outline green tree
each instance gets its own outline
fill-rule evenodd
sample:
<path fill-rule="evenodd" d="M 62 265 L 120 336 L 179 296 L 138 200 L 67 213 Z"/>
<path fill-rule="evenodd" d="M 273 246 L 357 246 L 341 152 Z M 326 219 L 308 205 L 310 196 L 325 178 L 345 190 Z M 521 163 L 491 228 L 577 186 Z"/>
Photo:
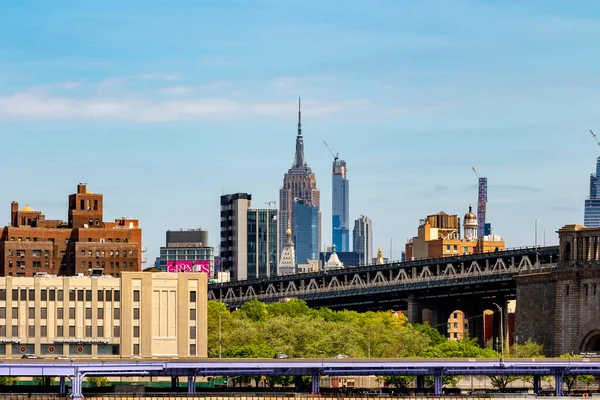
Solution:
<path fill-rule="evenodd" d="M 519 376 L 507 375 L 498 375 L 494 376 L 489 376 L 490 381 L 492 386 L 500 390 L 500 391 L 504 391 L 508 385 L 509 384 L 519 379 Z"/>
<path fill-rule="evenodd" d="M 17 377 L 0 377 L 0 386 L 12 386 L 16 384 L 19 380 L 19 378 Z"/>
<path fill-rule="evenodd" d="M 419 332 L 425 334 L 429 337 L 431 346 L 435 346 L 449 340 L 441 334 L 440 334 L 438 330 L 430 326 L 429 323 L 424 323 L 420 324 L 414 324 L 410 326 L 414 331 Z"/>
<path fill-rule="evenodd" d="M 581 376 L 567 375 L 563 376 L 563 381 L 567 388 L 568 393 L 571 393 L 573 387 L 578 380 L 583 383 L 587 385 L 588 391 L 590 386 L 595 380 L 594 376 L 588 375 Z M 570 353 L 566 353 L 559 356 L 561 358 L 580 358 L 580 356 L 572 355 Z"/>
<path fill-rule="evenodd" d="M 424 351 L 424 356 L 428 358 L 499 358 L 500 356 L 497 352 L 491 349 L 483 348 L 479 347 L 475 339 L 470 340 L 456 341 L 452 340 L 448 340 L 435 346 L 428 348 Z"/>
<path fill-rule="evenodd" d="M 521 358 L 537 358 L 544 357 L 543 345 L 534 342 L 528 339 L 525 343 L 520 345 L 514 344 L 510 349 L 509 355 L 512 357 Z"/>
<path fill-rule="evenodd" d="M 384 376 L 382 377 L 378 377 L 378 381 L 379 380 L 385 383 L 384 384 L 398 388 L 406 389 L 410 387 L 416 379 L 416 376 Z"/>
<path fill-rule="evenodd" d="M 582 383 L 586 385 L 586 390 L 590 391 L 590 387 L 595 381 L 595 377 L 591 375 L 584 375 L 582 376 L 578 376 L 578 380 Z"/>
<path fill-rule="evenodd" d="M 263 303 L 257 300 L 252 300 L 242 305 L 239 311 L 244 314 L 246 317 L 255 322 L 260 322 L 266 320 L 269 315 L 267 310 L 267 306 Z"/>
<path fill-rule="evenodd" d="M 277 353 L 272 348 L 265 344 L 250 344 L 243 346 L 232 346 L 226 349 L 223 353 L 223 357 L 228 358 L 271 358 Z"/>
<path fill-rule="evenodd" d="M 33 380 L 35 382 L 39 385 L 42 386 L 50 386 L 54 384 L 56 378 L 54 377 L 34 377 Z"/>
<path fill-rule="evenodd" d="M 87 381 L 89 382 L 92 387 L 99 387 L 110 386 L 110 382 L 107 377 L 93 376 L 89 376 L 91 377 L 87 377 Z"/>

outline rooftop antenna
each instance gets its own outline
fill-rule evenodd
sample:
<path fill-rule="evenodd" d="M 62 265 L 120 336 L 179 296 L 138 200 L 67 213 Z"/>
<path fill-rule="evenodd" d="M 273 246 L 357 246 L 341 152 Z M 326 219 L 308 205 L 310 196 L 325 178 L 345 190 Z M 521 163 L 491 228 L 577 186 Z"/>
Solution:
<path fill-rule="evenodd" d="M 600 147 L 600 141 L 594 132 L 590 129 L 590 132 L 592 136 L 595 140 Z"/>

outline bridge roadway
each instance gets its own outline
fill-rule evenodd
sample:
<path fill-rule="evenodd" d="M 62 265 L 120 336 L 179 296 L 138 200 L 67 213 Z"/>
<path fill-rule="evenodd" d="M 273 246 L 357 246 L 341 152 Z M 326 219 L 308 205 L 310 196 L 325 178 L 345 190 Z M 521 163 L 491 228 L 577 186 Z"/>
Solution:
<path fill-rule="evenodd" d="M 238 307 L 250 300 L 257 299 L 267 303 L 278 301 L 285 298 L 296 298 L 304 300 L 312 307 L 342 308 L 359 310 L 390 309 L 406 308 L 406 302 L 410 295 L 421 299 L 463 295 L 482 296 L 491 294 L 509 299 L 514 298 L 516 286 L 514 276 L 519 273 L 545 266 L 553 266 L 558 260 L 559 248 L 538 246 L 505 250 L 497 252 L 410 261 L 360 267 L 346 268 L 324 272 L 297 274 L 208 285 L 208 298 L 222 302 L 232 307 Z"/>
<path fill-rule="evenodd" d="M 96 376 L 170 376 L 174 382 L 180 377 L 188 377 L 188 393 L 192 394 L 196 392 L 196 377 L 201 376 L 312 376 L 312 393 L 319 393 L 320 376 L 394 375 L 403 376 L 417 376 L 417 391 L 422 390 L 425 376 L 434 376 L 434 392 L 436 396 L 442 395 L 442 377 L 464 375 L 505 375 L 534 376 L 534 392 L 539 393 L 541 376 L 554 376 L 557 397 L 563 395 L 563 377 L 577 375 L 600 375 L 600 360 L 590 359 L 383 359 L 196 359 L 137 361 L 80 361 L 56 360 L 48 361 L 41 359 L 0 362 L 0 376 L 27 377 L 60 377 L 60 395 L 66 395 L 66 379 L 70 379 L 72 383 L 71 397 L 82 398 L 82 382 L 85 377 Z"/>

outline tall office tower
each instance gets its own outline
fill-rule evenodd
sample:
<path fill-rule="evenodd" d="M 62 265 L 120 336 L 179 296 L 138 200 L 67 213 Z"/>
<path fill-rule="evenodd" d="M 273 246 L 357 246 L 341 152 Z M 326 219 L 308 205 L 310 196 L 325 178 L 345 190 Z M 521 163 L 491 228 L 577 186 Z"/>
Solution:
<path fill-rule="evenodd" d="M 600 227 L 600 198 L 598 195 L 600 192 L 600 157 L 598 157 L 596 167 L 596 173 L 590 175 L 590 190 L 589 197 L 585 200 L 584 209 L 584 225 L 587 227 Z"/>
<path fill-rule="evenodd" d="M 358 252 L 360 256 L 360 265 L 372 265 L 373 256 L 372 221 L 366 216 L 362 215 L 356 219 L 353 232 L 353 251 Z"/>
<path fill-rule="evenodd" d="M 247 273 L 246 277 L 241 279 L 253 279 L 278 275 L 279 241 L 278 243 L 278 210 L 266 209 L 248 209 L 247 214 L 247 264 L 246 269 Z"/>
<path fill-rule="evenodd" d="M 301 126 L 301 116 L 300 101 L 299 99 L 298 122 L 298 126 L 295 155 L 293 165 L 284 176 L 283 186 L 280 190 L 279 227 L 279 244 L 281 253 L 286 242 L 286 232 L 289 223 L 292 230 L 292 235 L 294 238 L 299 237 L 294 230 L 293 217 L 293 208 L 295 199 L 299 199 L 317 208 L 318 220 L 317 226 L 318 234 L 316 255 L 321 247 L 321 224 L 320 201 L 320 192 L 317 188 L 315 175 L 307 164 L 304 155 L 304 148 L 302 131 Z"/>
<path fill-rule="evenodd" d="M 244 280 L 247 276 L 247 261 L 248 257 L 247 250 L 248 246 L 247 241 L 247 220 L 248 210 L 251 206 L 251 195 L 246 193 L 235 193 L 221 196 L 221 238 L 220 245 L 221 267 L 221 271 L 230 271 L 231 275 L 231 280 Z"/>
<path fill-rule="evenodd" d="M 486 232 L 487 213 L 487 178 L 483 177 L 478 178 L 478 194 L 477 217 L 478 233 L 479 237 L 483 237 L 491 233 Z"/>
<path fill-rule="evenodd" d="M 160 262 L 157 266 L 162 270 L 168 272 L 202 272 L 207 273 L 210 277 L 214 277 L 214 247 L 209 246 L 209 232 L 199 229 L 189 229 L 191 230 L 166 231 L 166 246 L 160 248 Z"/>
<path fill-rule="evenodd" d="M 306 264 L 310 260 L 318 260 L 319 247 L 318 242 L 319 236 L 319 227 L 320 213 L 318 207 L 305 200 L 299 199 L 295 199 L 293 204 L 292 211 L 293 220 L 291 225 L 295 251 L 296 261 L 296 265 L 301 264 Z"/>
<path fill-rule="evenodd" d="M 336 247 L 337 251 L 342 252 L 346 252 L 350 251 L 349 244 L 349 181 L 347 178 L 347 171 L 346 162 L 335 157 L 333 163 L 332 186 L 332 242 Z"/>

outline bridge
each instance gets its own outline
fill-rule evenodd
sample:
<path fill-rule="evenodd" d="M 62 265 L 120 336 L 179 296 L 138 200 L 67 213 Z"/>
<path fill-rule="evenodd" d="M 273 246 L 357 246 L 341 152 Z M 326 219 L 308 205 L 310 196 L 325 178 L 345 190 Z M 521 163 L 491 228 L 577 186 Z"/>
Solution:
<path fill-rule="evenodd" d="M 341 308 L 359 310 L 403 310 L 411 323 L 423 322 L 426 309 L 431 313 L 428 320 L 445 334 L 447 318 L 457 309 L 464 312 L 466 318 L 482 315 L 485 309 L 497 310 L 493 303 L 500 304 L 506 309 L 506 302 L 516 298 L 516 275 L 544 270 L 555 265 L 559 257 L 559 246 L 551 247 L 527 247 L 488 253 L 401 262 L 311 273 L 289 275 L 209 285 L 208 298 L 222 302 L 234 308 L 254 299 L 269 303 L 288 298 L 302 299 L 311 307 Z M 483 321 L 474 320 L 470 323 L 471 337 L 483 338 Z M 495 330 L 499 331 L 499 324 L 495 323 Z"/>
<path fill-rule="evenodd" d="M 126 376 L 171 377 L 174 385 L 180 377 L 187 377 L 189 394 L 196 394 L 196 380 L 198 376 L 312 376 L 312 393 L 319 393 L 320 377 L 325 376 L 393 375 L 417 377 L 417 391 L 424 389 L 424 376 L 434 376 L 434 394 L 439 397 L 442 393 L 442 376 L 476 375 L 497 375 L 534 376 L 534 392 L 539 393 L 541 376 L 554 376 L 556 396 L 563 396 L 563 380 L 564 376 L 589 375 L 600 375 L 600 361 L 588 359 L 511 359 L 507 360 L 489 359 L 335 359 L 289 359 L 285 360 L 263 359 L 196 359 L 175 361 L 109 361 L 99 362 L 25 360 L 18 362 L 8 362 L 0 363 L 0 376 L 25 377 L 59 377 L 61 397 L 66 395 L 66 379 L 70 379 L 72 383 L 71 397 L 82 398 L 82 382 L 85 377 L 94 376 Z"/>

